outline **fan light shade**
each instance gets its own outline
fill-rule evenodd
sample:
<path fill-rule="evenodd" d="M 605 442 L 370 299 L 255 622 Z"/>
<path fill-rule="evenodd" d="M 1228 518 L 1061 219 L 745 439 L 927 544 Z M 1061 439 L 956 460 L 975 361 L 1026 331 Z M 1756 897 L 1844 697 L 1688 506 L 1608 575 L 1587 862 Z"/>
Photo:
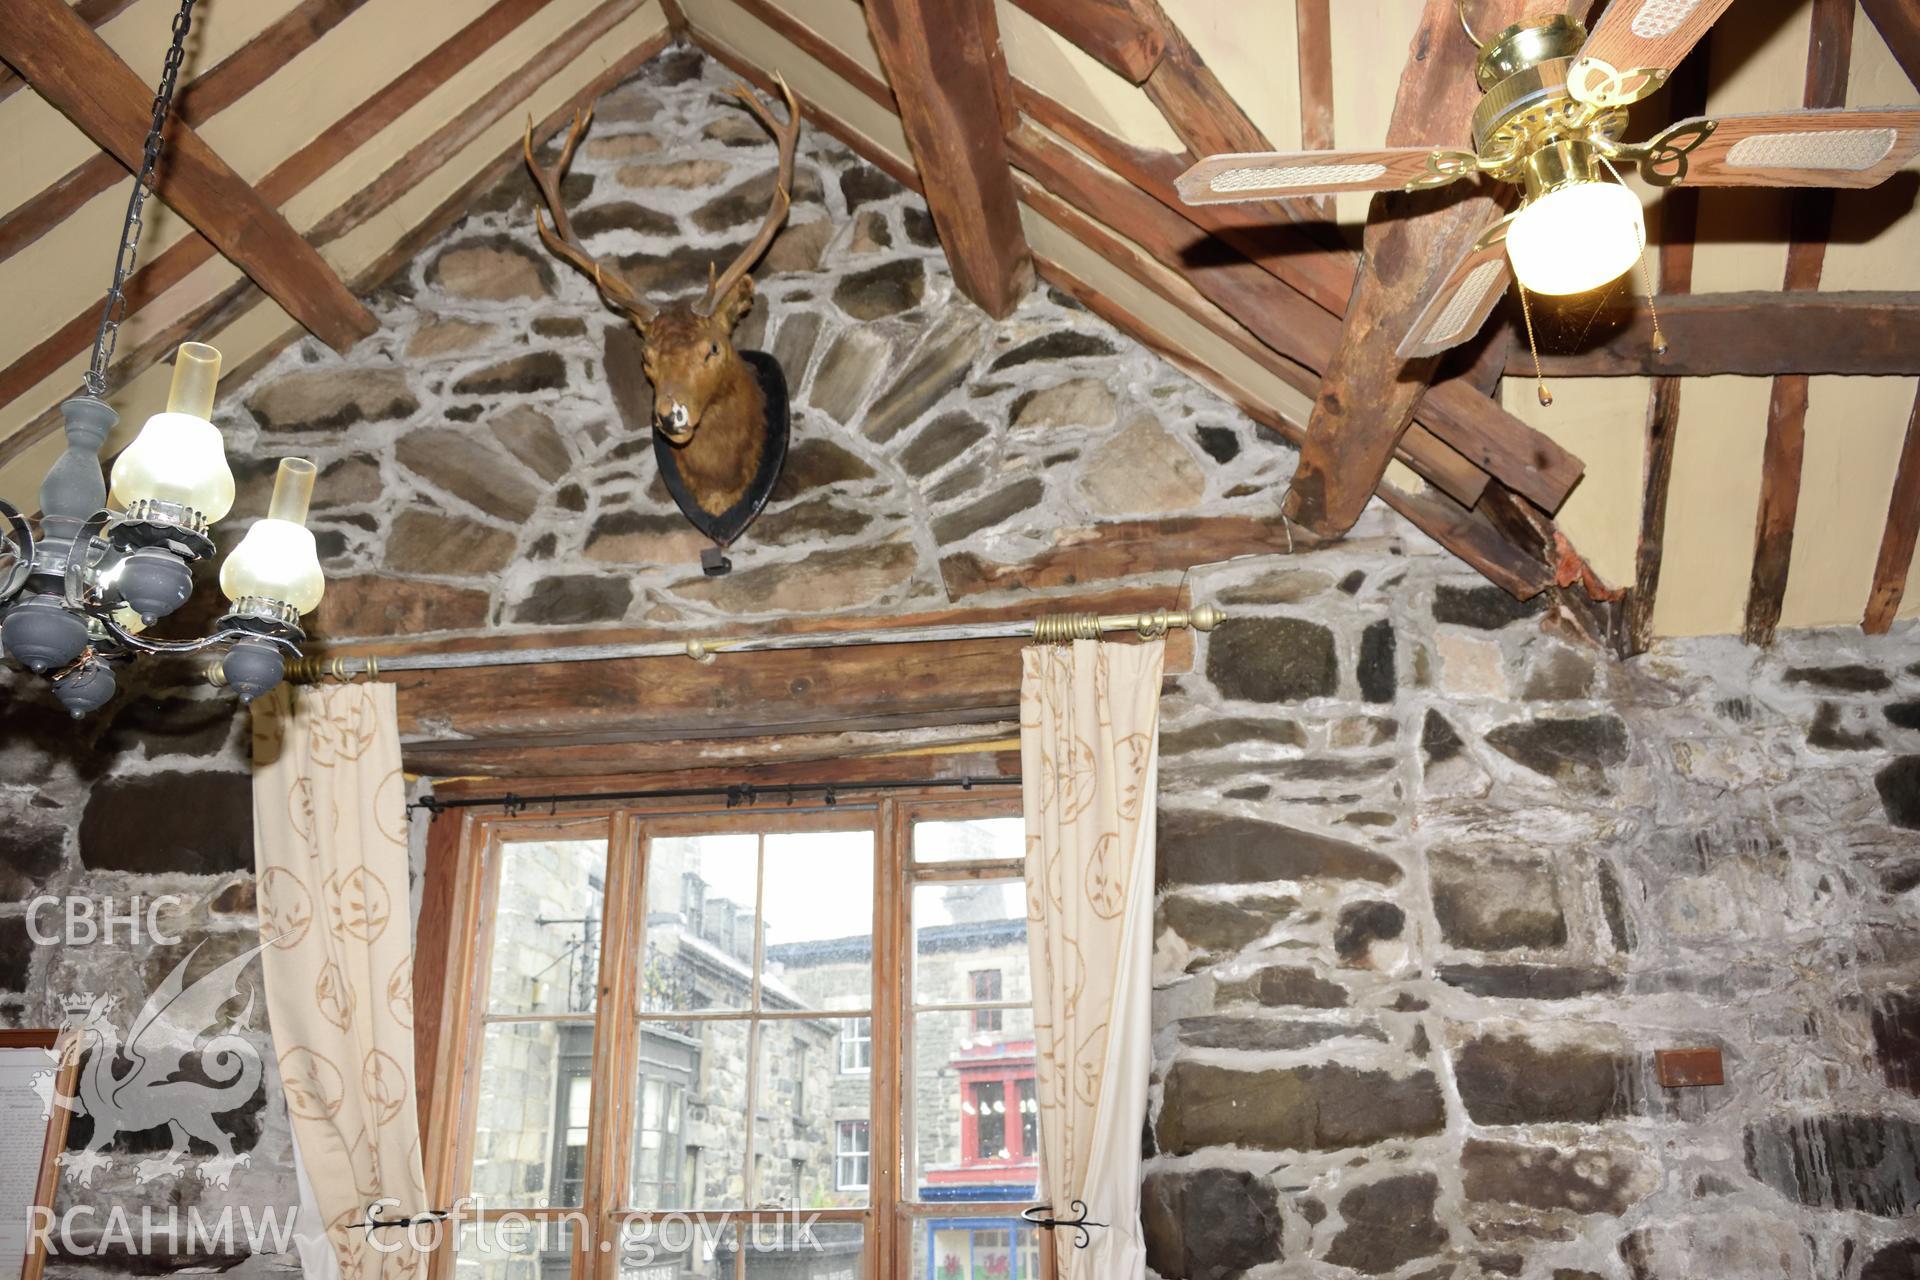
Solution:
<path fill-rule="evenodd" d="M 112 498 L 123 507 L 148 499 L 190 506 L 210 524 L 222 519 L 232 507 L 236 485 L 226 462 L 221 432 L 209 421 L 221 357 L 217 350 L 202 343 L 183 343 L 178 350 L 167 410 L 150 417 L 132 444 L 117 457 L 112 472 Z"/>
<path fill-rule="evenodd" d="M 314 463 L 302 458 L 287 458 L 280 463 L 269 515 L 255 522 L 224 563 L 220 577 L 222 591 L 234 603 L 250 596 L 283 602 L 304 615 L 319 605 L 325 589 L 314 536 L 303 524 L 315 477 Z"/>
<path fill-rule="evenodd" d="M 1560 186 L 1533 199 L 1515 216 L 1504 241 L 1516 277 L 1522 286 L 1535 293 L 1555 295 L 1579 294 L 1610 282 L 1629 269 L 1640 256 L 1645 239 L 1643 212 L 1637 196 L 1623 185 L 1600 181 L 1587 181 Z"/>

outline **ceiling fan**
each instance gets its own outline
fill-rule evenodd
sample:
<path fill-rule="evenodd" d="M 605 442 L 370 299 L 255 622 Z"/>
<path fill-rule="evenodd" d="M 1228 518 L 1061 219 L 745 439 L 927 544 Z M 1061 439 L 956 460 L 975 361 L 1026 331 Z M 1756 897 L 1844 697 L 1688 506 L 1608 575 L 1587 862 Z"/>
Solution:
<path fill-rule="evenodd" d="M 1405 359 L 1436 354 L 1473 336 L 1516 276 L 1523 292 L 1564 295 L 1585 292 L 1614 280 L 1640 260 L 1646 239 L 1640 201 L 1621 181 L 1617 166 L 1637 164 L 1645 180 L 1660 186 L 1869 187 L 1882 182 L 1920 151 L 1920 107 L 1791 111 L 1681 120 L 1642 143 L 1623 143 L 1627 105 L 1653 94 L 1732 0 L 1613 0 L 1591 33 L 1567 14 L 1528 18 L 1481 45 L 1475 73 L 1483 96 L 1472 115 L 1472 151 L 1443 147 L 1222 154 L 1203 159 L 1179 177 L 1178 192 L 1188 205 L 1261 200 L 1346 191 L 1421 190 L 1482 174 L 1524 188 L 1521 207 L 1493 222 L 1433 284 L 1396 354 Z"/>

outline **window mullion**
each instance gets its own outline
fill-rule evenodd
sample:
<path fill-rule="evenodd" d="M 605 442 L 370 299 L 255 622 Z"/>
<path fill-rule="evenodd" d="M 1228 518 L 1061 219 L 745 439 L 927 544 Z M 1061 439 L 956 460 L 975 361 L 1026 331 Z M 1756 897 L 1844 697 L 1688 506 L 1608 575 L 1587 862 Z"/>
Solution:
<path fill-rule="evenodd" d="M 588 1170 L 581 1204 L 587 1229 L 584 1239 L 576 1239 L 571 1272 L 575 1280 L 613 1280 L 618 1267 L 617 1250 L 598 1250 L 595 1246 L 600 1233 L 611 1230 L 624 1163 L 621 1139 L 628 1102 L 620 1085 L 631 1057 L 629 932 L 637 915 L 632 909 L 637 868 L 630 820 L 624 812 L 613 813 L 608 825 L 601 962 L 597 980 L 592 1061 L 591 1125 L 588 1136 Z"/>

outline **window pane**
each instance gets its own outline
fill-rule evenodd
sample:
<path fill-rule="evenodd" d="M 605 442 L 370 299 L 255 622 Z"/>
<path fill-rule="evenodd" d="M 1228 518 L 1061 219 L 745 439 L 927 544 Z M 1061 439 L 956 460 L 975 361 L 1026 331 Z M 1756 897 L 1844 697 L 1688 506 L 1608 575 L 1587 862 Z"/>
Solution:
<path fill-rule="evenodd" d="M 456 1280 L 566 1280 L 571 1271 L 572 1233 L 570 1225 L 562 1221 L 535 1221 L 517 1222 L 463 1223 L 457 1245 Z"/>
<path fill-rule="evenodd" d="M 499 1014 L 590 1012 L 594 1007 L 604 908 L 605 843 L 604 839 L 504 843 L 500 849 L 501 864 L 498 895 L 493 916 L 493 949 L 488 996 L 489 1011 Z"/>
<path fill-rule="evenodd" d="M 745 1021 L 722 1020 L 679 1023 L 642 1022 L 638 1039 L 638 1075 L 633 1111 L 635 1127 L 628 1207 L 640 1209 L 722 1210 L 743 1206 L 749 1026 Z"/>
<path fill-rule="evenodd" d="M 872 1061 L 872 1017 L 841 1019 L 837 1024 L 837 1073 L 851 1075 L 870 1073 Z"/>
<path fill-rule="evenodd" d="M 494 1023 L 485 1028 L 476 1110 L 472 1193 L 488 1207 L 549 1208 L 581 1204 L 588 1128 L 573 1121 L 584 1116 L 590 1104 L 593 1025 L 589 1023 Z"/>
<path fill-rule="evenodd" d="M 975 1033 L 966 1012 L 922 1013 L 913 1020 L 913 1087 L 914 1154 L 910 1192 L 919 1200 L 933 1202 L 1032 1200 L 1038 1176 L 1037 1129 L 1021 1122 L 1035 1070 L 1031 1012 L 1024 1009 L 1007 1009 L 1002 1030 L 987 1034 Z"/>
<path fill-rule="evenodd" d="M 766 931 L 763 1008 L 865 1009 L 871 1002 L 874 839 L 871 831 L 781 833 L 766 837 L 764 908 Z"/>
<path fill-rule="evenodd" d="M 1016 1218 L 980 1218 L 923 1220 L 917 1227 L 912 1244 L 914 1280 L 1041 1280 L 1038 1230 Z"/>
<path fill-rule="evenodd" d="M 759 838 L 751 833 L 652 838 L 647 847 L 647 912 L 640 1006 L 645 1013 L 747 1008 L 750 997 L 757 887 Z"/>
<path fill-rule="evenodd" d="M 1018 816 L 953 821 L 920 820 L 913 824 L 912 845 L 914 860 L 924 863 L 987 860 L 1018 860 L 1024 858 L 1025 844 L 1024 818 Z"/>
<path fill-rule="evenodd" d="M 856 1122 L 863 1133 L 871 1110 L 871 1075 L 839 1075 L 831 1066 L 839 1022 L 783 1019 L 759 1023 L 753 1204 L 808 1209 L 866 1206 L 866 1167 L 839 1160 L 843 1127 Z"/>
<path fill-rule="evenodd" d="M 1002 881 L 925 884 L 914 887 L 912 902 L 914 934 L 914 1002 L 921 1004 L 951 1004 L 976 1002 L 973 974 L 986 971 L 998 972 L 1002 999 L 1029 1003 L 1025 884 L 1020 881 Z"/>
<path fill-rule="evenodd" d="M 716 1261 L 724 1264 L 718 1275 L 732 1277 L 735 1256 L 745 1254 L 745 1276 L 760 1280 L 857 1280 L 864 1272 L 864 1230 L 858 1223 L 818 1223 L 795 1225 L 791 1215 L 758 1214 L 745 1223 L 729 1224 L 719 1242 Z"/>

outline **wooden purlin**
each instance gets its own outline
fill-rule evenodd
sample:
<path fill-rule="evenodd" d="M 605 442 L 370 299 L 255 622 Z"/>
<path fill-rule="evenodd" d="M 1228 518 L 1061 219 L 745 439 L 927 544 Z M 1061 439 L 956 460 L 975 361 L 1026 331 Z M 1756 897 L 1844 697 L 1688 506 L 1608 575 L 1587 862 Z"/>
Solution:
<path fill-rule="evenodd" d="M 1896 470 L 1894 485 L 1862 626 L 1867 634 L 1885 634 L 1890 628 L 1902 604 L 1920 530 L 1920 392 L 1917 392 Z"/>

